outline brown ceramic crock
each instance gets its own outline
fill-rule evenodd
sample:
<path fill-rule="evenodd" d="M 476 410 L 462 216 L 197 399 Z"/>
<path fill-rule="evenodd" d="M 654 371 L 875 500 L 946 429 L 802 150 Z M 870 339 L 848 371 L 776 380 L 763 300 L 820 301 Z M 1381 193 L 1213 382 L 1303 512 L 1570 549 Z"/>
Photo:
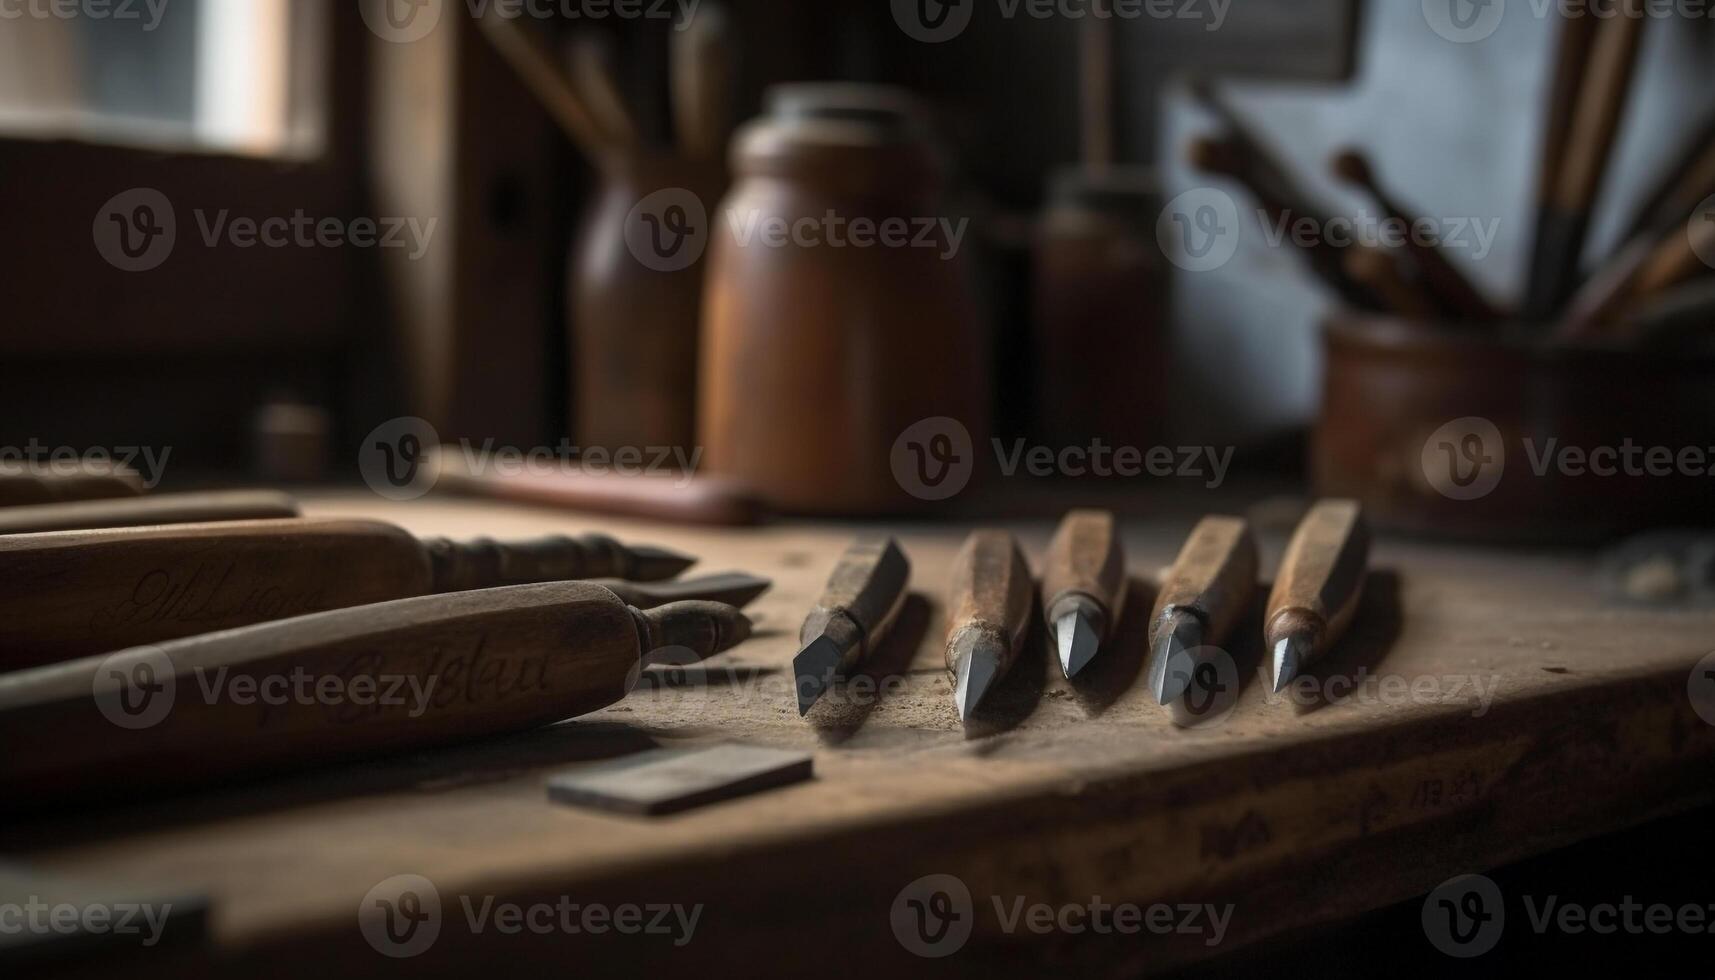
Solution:
<path fill-rule="evenodd" d="M 1710 523 L 1715 508 L 1715 358 L 1600 348 L 1554 348 L 1414 325 L 1386 317 L 1340 313 L 1327 323 L 1323 407 L 1312 438 L 1313 477 L 1317 493 L 1361 499 L 1377 524 L 1409 532 L 1501 542 L 1585 543 L 1652 526 Z"/>
<path fill-rule="evenodd" d="M 987 432 L 987 349 L 966 267 L 969 227 L 957 249 L 951 235 L 938 234 L 930 245 L 915 244 L 922 223 L 942 218 L 943 168 L 926 129 L 908 96 L 895 90 L 798 85 L 771 96 L 772 113 L 740 130 L 734 149 L 735 184 L 715 215 L 704 307 L 699 432 L 708 471 L 738 480 L 784 512 L 861 515 L 912 509 L 922 503 L 893 474 L 894 445 L 908 428 L 926 418 L 956 419 L 980 452 Z M 914 244 L 882 244 L 872 232 L 856 245 L 856 229 L 906 221 Z M 766 233 L 770 227 L 795 229 L 786 238 Z"/>

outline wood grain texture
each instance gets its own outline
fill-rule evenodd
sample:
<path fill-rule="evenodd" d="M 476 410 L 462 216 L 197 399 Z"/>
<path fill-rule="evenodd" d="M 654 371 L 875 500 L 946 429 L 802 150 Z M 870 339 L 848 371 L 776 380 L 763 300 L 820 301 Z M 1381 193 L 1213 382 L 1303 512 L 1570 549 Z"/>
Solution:
<path fill-rule="evenodd" d="M 1266 608 L 1265 629 L 1269 647 L 1278 639 L 1277 632 L 1288 628 L 1288 622 L 1308 622 L 1315 633 L 1312 659 L 1322 656 L 1349 628 L 1358 608 L 1368 574 L 1370 535 L 1360 505 L 1350 500 L 1324 500 L 1313 506 L 1298 527 L 1284 555 Z"/>
<path fill-rule="evenodd" d="M 1248 613 L 1258 588 L 1258 549 L 1249 521 L 1238 517 L 1213 516 L 1203 519 L 1187 538 L 1172 567 L 1163 578 L 1151 619 L 1149 644 L 1153 650 L 1160 627 L 1175 612 L 1182 609 L 1194 612 L 1202 622 L 1205 642 L 1221 646 L 1244 615 Z"/>
<path fill-rule="evenodd" d="M 972 532 L 954 560 L 948 595 L 948 627 L 946 633 L 946 667 L 954 672 L 953 652 L 957 638 L 963 634 L 978 633 L 993 639 L 1003 656 L 1000 672 L 1003 676 L 1018 659 L 1031 618 L 1034 589 L 1029 567 L 1013 534 L 1003 530 L 981 529 Z"/>
<path fill-rule="evenodd" d="M 1101 629 L 1105 641 L 1122 615 L 1127 591 L 1125 555 L 1112 512 L 1097 510 L 1075 510 L 1063 519 L 1050 543 L 1043 565 L 1041 591 L 1049 621 L 1055 621 L 1060 604 L 1082 598 L 1095 603 L 1102 615 Z"/>
<path fill-rule="evenodd" d="M 1590 210 L 1606 170 L 1628 97 L 1645 23 L 1644 0 L 1617 0 L 1617 14 L 1599 23 L 1591 43 L 1589 65 L 1581 80 L 1576 106 L 1571 117 L 1554 196 L 1555 205 L 1569 212 L 1586 213 Z"/>
<path fill-rule="evenodd" d="M 0 536 L 0 670 L 16 669 L 297 615 L 433 593 L 606 576 L 645 580 L 668 577 L 684 567 L 685 558 L 627 547 L 608 535 L 550 536 L 518 541 L 429 539 L 420 541 L 395 526 L 379 522 L 287 519 L 206 523 Z"/>
<path fill-rule="evenodd" d="M 296 615 L 428 593 L 433 585 L 429 561 L 417 539 L 399 528 L 378 522 L 284 520 L 180 525 L 6 536 L 0 539 L 0 670 L 16 669 Z"/>
<path fill-rule="evenodd" d="M 719 660 L 642 686 L 619 705 L 531 735 L 207 793 L 170 805 L 93 810 L 44 823 L 0 823 L 0 847 L 47 873 L 193 885 L 214 897 L 210 946 L 192 960 L 141 955 L 125 962 L 128 977 L 460 976 L 564 971 L 567 962 L 603 972 L 707 972 L 709 962 L 741 962 L 757 976 L 1077 975 L 1153 974 L 1419 895 L 1446 880 L 1715 800 L 1715 729 L 1695 715 L 1686 685 L 1715 632 L 1715 613 L 1607 605 L 1590 554 L 1459 548 L 1418 539 L 1379 538 L 1374 578 L 1346 640 L 1314 674 L 1434 680 L 1435 693 L 1393 700 L 1372 694 L 1306 704 L 1269 692 L 1255 630 L 1234 636 L 1242 683 L 1234 710 L 1216 728 L 1182 729 L 1155 702 L 1137 670 L 1145 617 L 1127 617 L 1113 647 L 1078 684 L 1062 679 L 1043 654 L 1023 658 L 998 696 L 1015 705 L 1006 732 L 974 734 L 959 722 L 942 662 L 947 607 L 931 599 L 889 686 L 862 718 L 835 733 L 806 726 L 792 705 L 796 627 L 854 533 L 850 525 L 794 524 L 738 532 L 611 521 L 602 530 L 649 539 L 773 578 L 779 584 L 752 607 L 763 630 Z M 549 775 L 656 746 L 694 748 L 732 739 L 815 754 L 815 781 L 653 822 L 557 808 L 544 799 Z M 681 948 L 662 936 L 471 933 L 458 900 L 703 903 L 695 940 Z M 1230 931 L 1214 947 L 1195 936 L 1006 933 L 992 903 L 1087 903 L 1098 894 L 1105 903 L 1234 902 Z M 352 494 L 306 498 L 307 509 L 399 521 L 420 535 L 524 535 L 568 531 L 564 514 L 452 500 L 400 506 Z M 443 897 L 443 930 L 430 952 L 399 964 L 384 960 L 361 937 L 353 911 L 376 884 L 404 872 L 429 877 Z M 930 873 L 954 874 L 972 893 L 973 933 L 957 955 L 930 963 L 901 948 L 890 913 L 905 886 Z M 946 582 L 967 527 L 916 524 L 898 532 L 920 582 Z M 1128 520 L 1122 534 L 1134 567 L 1169 565 L 1193 521 Z M 1272 568 L 1292 528 L 1257 523 L 1264 560 Z M 1052 521 L 1012 527 L 1029 550 L 1047 546 Z"/>
<path fill-rule="evenodd" d="M 0 534 L 29 533 L 239 520 L 280 519 L 299 516 L 299 506 L 290 495 L 275 491 L 222 491 L 204 493 L 164 494 L 131 498 L 47 504 L 0 509 Z"/>
<path fill-rule="evenodd" d="M 632 611 L 606 589 L 580 583 L 555 583 L 402 600 L 284 620 L 0 676 L 0 712 L 12 747 L 0 762 L 0 805 L 7 809 L 69 799 L 121 797 L 130 791 L 206 782 L 220 777 L 311 765 L 531 728 L 594 711 L 624 698 L 640 668 L 640 631 Z"/>

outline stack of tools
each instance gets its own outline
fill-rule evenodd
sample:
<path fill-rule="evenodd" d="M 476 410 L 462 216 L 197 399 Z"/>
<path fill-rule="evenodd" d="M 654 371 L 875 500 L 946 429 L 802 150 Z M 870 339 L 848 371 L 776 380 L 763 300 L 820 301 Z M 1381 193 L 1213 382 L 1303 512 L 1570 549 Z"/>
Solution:
<path fill-rule="evenodd" d="M 1038 591 L 1020 546 L 1009 532 L 992 529 L 973 531 L 957 555 L 947 597 L 948 625 L 945 642 L 945 665 L 953 681 L 955 704 L 961 721 L 969 721 L 1022 654 L 1038 601 L 1047 612 L 1059 661 L 1069 680 L 1082 672 L 1114 635 L 1127 588 L 1124 556 L 1112 514 L 1099 511 L 1076 511 L 1065 517 L 1050 547 Z M 898 618 L 908 592 L 910 565 L 895 540 L 857 542 L 843 555 L 799 634 L 803 650 L 793 659 L 800 715 L 805 715 L 839 678 L 850 676 L 884 641 Z"/>
<path fill-rule="evenodd" d="M 945 661 L 960 722 L 971 723 L 1021 658 L 1038 608 L 1045 613 L 1049 640 L 1065 678 L 1075 680 L 1115 641 L 1129 586 L 1124 551 L 1112 513 L 1081 509 L 1066 515 L 1047 550 L 1038 585 L 1017 539 L 1002 529 L 978 529 L 969 535 L 955 558 L 946 599 Z M 1208 656 L 1235 641 L 1238 626 L 1254 613 L 1259 592 L 1257 544 L 1247 520 L 1215 515 L 1200 522 L 1165 575 L 1149 622 L 1148 685 L 1160 705 L 1184 699 Z M 1288 545 L 1261 618 L 1272 691 L 1279 692 L 1336 646 L 1353 623 L 1368 575 L 1370 537 L 1360 504 L 1347 500 L 1325 500 L 1311 506 Z M 838 562 L 826 589 L 799 632 L 803 648 L 794 661 L 800 715 L 806 715 L 839 677 L 848 676 L 887 638 L 908 592 L 909 564 L 895 540 L 857 542 Z"/>
<path fill-rule="evenodd" d="M 1537 210 L 1527 280 L 1517 310 L 1487 299 L 1439 246 L 1408 233 L 1399 247 L 1317 240 L 1305 243 L 1308 265 L 1351 311 L 1387 314 L 1417 330 L 1498 338 L 1536 345 L 1652 346 L 1698 339 L 1708 346 L 1715 291 L 1706 280 L 1715 262 L 1715 122 L 1699 131 L 1629 223 L 1622 246 L 1609 257 L 1586 263 L 1589 227 L 1603 190 L 1628 101 L 1645 24 L 1642 0 L 1619 0 L 1615 16 L 1566 15 L 1561 18 L 1537 178 Z M 1255 196 L 1272 219 L 1309 219 L 1323 228 L 1329 215 L 1241 115 L 1208 84 L 1195 89 L 1221 122 L 1223 134 L 1194 141 L 1189 154 L 1196 168 L 1237 180 Z M 1411 229 L 1422 215 L 1411 210 L 1360 151 L 1342 148 L 1332 159 L 1333 176 L 1365 194 L 1392 225 Z"/>
<path fill-rule="evenodd" d="M 772 584 L 737 572 L 678 579 L 696 558 L 597 534 L 519 541 L 420 539 L 382 522 L 302 518 L 292 497 L 272 492 L 226 492 L 0 507 L 0 589 L 9 626 L 0 630 L 0 717 L 15 736 L 0 774 L 6 810 L 175 787 L 537 727 L 596 710 L 625 697 L 655 650 L 676 664 L 717 654 L 748 637 L 751 623 L 740 611 Z M 269 683 L 302 679 L 319 691 L 331 682 L 351 695 L 333 707 L 316 698 L 265 698 Z M 69 492 L 47 479 L 31 479 L 29 501 L 93 495 L 88 475 L 74 475 Z M 127 730 L 125 738 L 97 737 L 115 725 Z"/>
<path fill-rule="evenodd" d="M 1 648 L 0 718 L 17 736 L 0 767 L 1 809 L 32 808 L 174 788 L 536 728 L 601 709 L 626 697 L 651 663 L 683 665 L 727 650 L 751 634 L 743 609 L 771 583 L 739 572 L 677 580 L 695 558 L 595 534 L 508 543 L 419 538 L 379 522 L 281 518 L 0 535 Z M 1024 653 L 1040 608 L 1051 650 L 1067 680 L 1079 679 L 1117 639 L 1130 585 L 1119 529 L 1108 511 L 1080 510 L 1065 515 L 1044 556 L 1038 579 L 1011 532 L 974 530 L 954 558 L 946 595 L 945 663 L 959 721 L 977 719 Z M 1209 517 L 1196 528 L 1164 581 L 1150 623 L 1150 690 L 1163 705 L 1185 696 L 1208 653 L 1229 642 L 1257 595 L 1257 550 L 1249 526 L 1238 518 Z M 1276 691 L 1326 654 L 1352 623 L 1367 572 L 1368 536 L 1360 508 L 1347 500 L 1313 506 L 1288 547 L 1262 622 Z M 853 675 L 887 642 L 907 603 L 911 566 L 897 541 L 858 541 L 842 555 L 799 635 L 803 648 L 793 662 L 799 714 L 807 716 L 840 677 Z M 808 776 L 808 759 L 735 748 L 725 775 L 689 770 L 675 757 L 633 780 L 583 773 L 563 777 L 553 798 L 655 812 Z M 265 696 L 280 682 L 350 691 L 341 699 Z M 122 728 L 125 738 L 91 736 Z"/>

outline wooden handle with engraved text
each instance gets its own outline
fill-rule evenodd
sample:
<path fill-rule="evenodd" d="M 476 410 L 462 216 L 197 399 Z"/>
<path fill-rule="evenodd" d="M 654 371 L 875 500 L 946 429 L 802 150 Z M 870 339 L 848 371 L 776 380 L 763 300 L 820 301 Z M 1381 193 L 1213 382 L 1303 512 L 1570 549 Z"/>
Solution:
<path fill-rule="evenodd" d="M 583 583 L 551 583 L 409 599 L 306 616 L 0 676 L 0 716 L 10 743 L 0 762 L 0 798 L 21 805 L 185 784 L 529 729 L 596 710 L 624 698 L 639 675 L 643 654 L 668 645 L 706 657 L 745 638 L 749 624 L 735 609 L 710 602 L 677 603 L 644 613 L 627 606 L 605 588 Z"/>

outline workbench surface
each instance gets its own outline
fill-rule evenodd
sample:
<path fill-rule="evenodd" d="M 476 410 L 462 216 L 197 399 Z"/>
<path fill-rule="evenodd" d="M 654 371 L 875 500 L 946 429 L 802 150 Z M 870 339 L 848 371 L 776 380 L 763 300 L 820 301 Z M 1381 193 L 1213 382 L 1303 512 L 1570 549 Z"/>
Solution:
<path fill-rule="evenodd" d="M 1026 654 L 970 727 L 959 725 L 943 660 L 942 591 L 965 527 L 784 524 L 741 530 L 691 529 L 488 503 L 436 500 L 396 505 L 355 494 L 309 498 L 310 514 L 385 518 L 422 534 L 513 536 L 596 529 L 701 555 L 695 573 L 740 569 L 772 577 L 776 586 L 752 607 L 756 636 L 698 668 L 651 669 L 630 698 L 604 711 L 535 733 L 242 785 L 86 817 L 0 829 L 5 853 L 41 871 L 204 889 L 213 901 L 205 944 L 135 959 L 134 971 L 228 968 L 234 975 L 464 975 L 506 964 L 508 973 L 723 968 L 758 975 L 1024 971 L 1069 967 L 1128 976 L 1206 957 L 1306 924 L 1330 921 L 1430 890 L 1443 880 L 1710 801 L 1715 729 L 1698 718 L 1688 691 L 1695 665 L 1715 648 L 1715 613 L 1626 607 L 1603 597 L 1588 555 L 1508 553 L 1381 539 L 1355 628 L 1297 695 L 1271 695 L 1260 670 L 1260 612 L 1232 650 L 1240 684 L 1236 706 L 1199 717 L 1155 705 L 1144 682 L 1145 632 L 1155 575 L 1174 555 L 1190 524 L 1126 522 L 1132 589 L 1118 639 L 1075 685 L 1058 674 L 1039 621 Z M 814 751 L 813 781 L 674 816 L 631 818 L 550 804 L 545 787 L 549 774 L 646 749 L 726 740 Z M 789 666 L 799 626 L 839 554 L 857 533 L 896 532 L 913 564 L 913 597 L 870 674 L 798 718 Z M 464 909 L 496 902 L 702 906 L 691 941 L 665 934 L 472 932 Z M 1231 904 L 1219 943 L 1208 928 L 1165 935 L 1032 930 L 1012 915 L 1019 899 L 1054 906 Z M 358 907 L 377 884 L 401 874 L 432 881 L 443 911 L 439 935 L 420 957 L 390 960 L 373 950 L 358 928 Z M 927 893 L 920 877 L 952 874 L 972 896 L 951 941 L 943 919 L 915 922 L 933 960 L 904 948 Z M 1290 527 L 1261 527 L 1264 571 L 1273 570 Z M 1033 564 L 1040 561 L 1052 524 L 1017 527 Z"/>

